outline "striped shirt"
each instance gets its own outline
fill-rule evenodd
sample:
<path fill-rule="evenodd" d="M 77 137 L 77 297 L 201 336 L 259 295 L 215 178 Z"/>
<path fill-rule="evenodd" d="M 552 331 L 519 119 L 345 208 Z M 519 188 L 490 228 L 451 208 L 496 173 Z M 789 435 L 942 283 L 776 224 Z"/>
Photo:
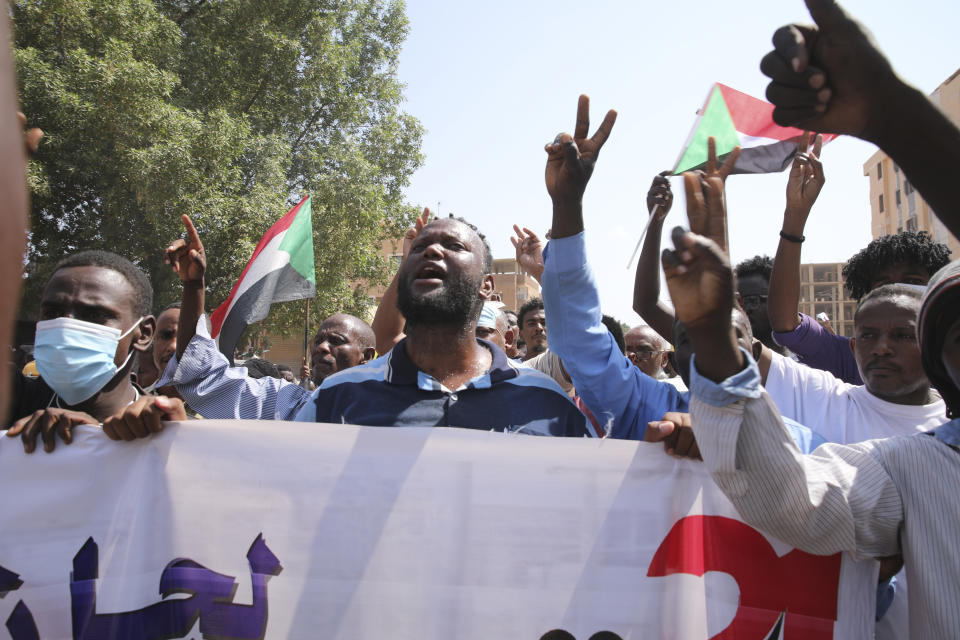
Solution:
<path fill-rule="evenodd" d="M 960 565 L 958 535 L 960 528 L 960 419 L 944 424 L 926 436 L 903 436 L 848 445 L 825 444 L 809 455 L 802 455 L 790 438 L 771 399 L 763 392 L 757 367 L 751 360 L 747 368 L 718 385 L 701 377 L 691 365 L 691 414 L 698 445 L 715 481 L 734 504 L 745 521 L 798 548 L 817 555 L 845 551 L 857 560 L 903 553 L 910 591 L 909 612 L 911 638 L 950 639 L 960 637 Z"/>
<path fill-rule="evenodd" d="M 369 363 L 329 376 L 314 393 L 313 400 L 298 413 L 296 420 L 374 426 L 449 426 L 553 436 L 596 437 L 593 428 L 553 379 L 538 371 L 520 366 L 510 360 L 500 348 L 486 340 L 476 340 L 492 353 L 492 364 L 487 372 L 452 390 L 417 368 L 407 355 L 405 338 L 385 355 Z"/>
<path fill-rule="evenodd" d="M 285 380 L 268 377 L 257 379 L 249 377 L 244 367 L 231 367 L 228 360 L 217 348 L 215 341 L 210 338 L 206 325 L 205 316 L 201 316 L 197 323 L 196 332 L 179 361 L 175 354 L 169 361 L 156 387 L 173 385 L 191 408 L 207 419 L 232 419 L 292 420 L 299 410 L 310 401 L 311 392 Z"/>

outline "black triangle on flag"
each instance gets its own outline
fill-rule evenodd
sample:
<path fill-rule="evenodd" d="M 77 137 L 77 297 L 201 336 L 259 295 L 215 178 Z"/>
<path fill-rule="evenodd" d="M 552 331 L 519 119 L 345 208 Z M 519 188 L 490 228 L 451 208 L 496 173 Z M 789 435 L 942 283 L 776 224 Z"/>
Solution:
<path fill-rule="evenodd" d="M 781 612 L 776 622 L 763 640 L 784 640 L 784 634 L 783 636 L 785 612 Z"/>

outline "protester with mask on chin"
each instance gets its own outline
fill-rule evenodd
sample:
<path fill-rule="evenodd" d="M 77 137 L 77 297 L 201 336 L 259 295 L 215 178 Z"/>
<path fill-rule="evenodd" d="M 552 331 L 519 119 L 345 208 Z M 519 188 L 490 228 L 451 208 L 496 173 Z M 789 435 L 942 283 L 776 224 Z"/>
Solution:
<path fill-rule="evenodd" d="M 111 438 L 129 440 L 159 430 L 163 419 L 185 419 L 182 404 L 179 400 L 144 395 L 131 381 L 131 372 L 136 354 L 145 352 L 153 339 L 156 323 L 151 313 L 152 289 L 145 275 L 129 261 L 115 254 L 102 251 L 85 251 L 66 258 L 58 264 L 43 291 L 40 306 L 40 320 L 37 324 L 34 355 L 41 378 L 21 380 L 12 418 L 19 418 L 6 434 L 11 437 L 21 435 L 27 452 L 34 451 L 37 435 L 42 437 L 45 450 L 53 450 L 56 435 L 69 443 L 73 425 L 103 423 L 104 430 Z M 142 418 L 132 430 L 119 414 L 132 411 Z"/>

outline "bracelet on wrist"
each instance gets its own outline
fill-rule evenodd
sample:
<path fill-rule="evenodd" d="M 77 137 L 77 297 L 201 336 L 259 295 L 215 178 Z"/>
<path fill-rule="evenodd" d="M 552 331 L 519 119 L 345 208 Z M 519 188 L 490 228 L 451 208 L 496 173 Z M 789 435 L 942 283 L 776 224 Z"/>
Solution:
<path fill-rule="evenodd" d="M 799 244 L 805 242 L 805 236 L 802 235 L 800 236 L 789 234 L 781 230 L 779 234 L 781 238 L 791 242 Z"/>

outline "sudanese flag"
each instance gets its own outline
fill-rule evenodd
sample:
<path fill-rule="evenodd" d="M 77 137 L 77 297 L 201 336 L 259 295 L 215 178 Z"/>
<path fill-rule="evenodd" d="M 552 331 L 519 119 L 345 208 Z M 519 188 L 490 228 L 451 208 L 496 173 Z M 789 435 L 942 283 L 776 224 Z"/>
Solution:
<path fill-rule="evenodd" d="M 738 145 L 743 150 L 731 173 L 775 173 L 790 167 L 803 131 L 799 129 L 779 126 L 773 120 L 774 105 L 716 82 L 711 88 L 704 106 L 697 113 L 697 119 L 672 172 L 674 176 L 689 170 L 705 169 L 708 152 L 708 138 L 714 136 L 719 163 Z M 823 134 L 824 144 L 837 136 L 832 134 Z"/>
<path fill-rule="evenodd" d="M 219 350 L 232 362 L 234 350 L 242 332 L 248 325 L 266 318 L 272 303 L 289 301 L 314 297 L 316 292 L 310 196 L 307 196 L 269 229 L 260 241 L 229 296 L 211 315 L 211 336 L 218 341 Z"/>

